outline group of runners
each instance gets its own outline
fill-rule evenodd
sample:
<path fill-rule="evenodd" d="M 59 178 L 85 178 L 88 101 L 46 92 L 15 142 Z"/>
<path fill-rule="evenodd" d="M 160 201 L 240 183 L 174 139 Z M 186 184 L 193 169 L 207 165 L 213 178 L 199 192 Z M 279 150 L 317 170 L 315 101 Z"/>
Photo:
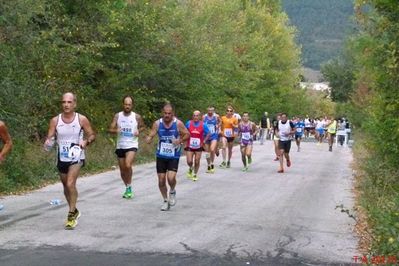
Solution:
<path fill-rule="evenodd" d="M 166 211 L 176 204 L 176 177 L 179 165 L 179 161 L 184 149 L 188 167 L 187 177 L 194 181 L 198 180 L 202 153 L 205 152 L 207 167 L 206 173 L 211 174 L 215 173 L 215 160 L 221 148 L 222 161 L 218 168 L 230 169 L 234 143 L 240 146 L 242 166 L 242 171 L 247 172 L 252 161 L 252 153 L 253 143 L 258 137 L 262 145 L 265 138 L 273 139 L 275 145 L 276 161 L 279 161 L 278 173 L 284 173 L 284 158 L 287 168 L 291 166 L 290 152 L 292 139 L 296 139 L 297 148 L 300 152 L 300 141 L 306 130 L 306 120 L 295 118 L 289 121 L 286 113 L 278 114 L 271 122 L 266 112 L 258 124 L 250 120 L 249 113 L 245 112 L 240 115 L 234 112 L 234 108 L 229 104 L 224 115 L 217 115 L 213 106 L 208 106 L 206 114 L 202 114 L 198 109 L 194 111 L 191 119 L 184 123 L 176 117 L 172 104 L 168 103 L 163 106 L 161 118 L 154 122 L 151 129 L 145 139 L 146 144 L 150 144 L 157 135 L 158 142 L 156 148 L 156 168 L 159 189 L 163 199 L 161 210 Z M 85 149 L 96 139 L 96 135 L 87 117 L 76 112 L 77 100 L 75 93 L 68 92 L 62 95 L 62 112 L 50 120 L 47 137 L 44 143 L 44 149 L 49 152 L 53 145 L 57 142 L 57 166 L 69 209 L 64 229 L 74 229 L 78 223 L 81 213 L 77 208 L 78 193 L 76 183 L 81 168 L 85 163 Z M 145 128 L 142 117 L 133 111 L 134 101 L 131 96 L 125 96 L 122 100 L 122 111 L 115 114 L 107 132 L 117 135 L 116 148 L 115 152 L 119 166 L 121 178 L 124 184 L 123 198 L 130 199 L 134 197 L 134 192 L 132 187 L 133 165 L 139 146 L 139 135 Z M 0 122 L 0 136 L 5 144 L 0 154 L 0 163 L 11 148 L 12 142 L 4 124 Z M 332 120 L 326 124 L 331 140 L 334 135 L 332 128 L 336 126 L 336 121 Z"/>

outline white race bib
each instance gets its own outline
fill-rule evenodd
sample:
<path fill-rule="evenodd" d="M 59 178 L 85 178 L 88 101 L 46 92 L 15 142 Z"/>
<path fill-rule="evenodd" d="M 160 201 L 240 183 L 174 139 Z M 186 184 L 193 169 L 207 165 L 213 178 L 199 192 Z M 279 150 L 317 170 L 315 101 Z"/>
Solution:
<path fill-rule="evenodd" d="M 243 132 L 242 135 L 242 139 L 245 140 L 250 140 L 251 139 L 251 135 L 250 132 Z"/>
<path fill-rule="evenodd" d="M 201 147 L 200 144 L 200 138 L 192 138 L 191 136 L 189 146 L 192 149 L 199 149 Z"/>
<path fill-rule="evenodd" d="M 298 127 L 297 129 L 296 127 L 296 132 L 301 133 L 302 131 L 302 127 Z"/>
<path fill-rule="evenodd" d="M 131 128 L 121 128 L 121 133 L 120 131 L 121 136 L 128 137 L 133 137 L 133 133 Z"/>
<path fill-rule="evenodd" d="M 161 142 L 160 150 L 159 154 L 163 156 L 170 157 L 174 157 L 175 155 L 175 148 L 173 144 L 174 143 L 169 143 Z"/>
<path fill-rule="evenodd" d="M 233 135 L 233 130 L 230 128 L 226 128 L 225 127 L 224 132 L 225 137 L 232 137 Z"/>
<path fill-rule="evenodd" d="M 215 125 L 211 124 L 206 125 L 208 126 L 209 132 L 210 134 L 214 134 L 215 132 Z"/>
<path fill-rule="evenodd" d="M 59 147 L 60 151 L 60 158 L 62 162 L 62 159 L 68 159 L 69 157 L 69 151 L 70 145 L 62 145 Z"/>

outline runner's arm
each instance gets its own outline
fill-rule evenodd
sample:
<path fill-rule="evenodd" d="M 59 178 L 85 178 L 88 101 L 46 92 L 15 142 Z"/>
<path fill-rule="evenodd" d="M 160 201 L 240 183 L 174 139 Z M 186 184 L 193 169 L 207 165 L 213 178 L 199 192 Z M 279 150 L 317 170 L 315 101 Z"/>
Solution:
<path fill-rule="evenodd" d="M 119 133 L 120 129 L 117 126 L 118 114 L 115 114 L 108 130 L 108 132 L 112 134 L 116 134 Z"/>
<path fill-rule="evenodd" d="M 82 125 L 86 138 L 79 143 L 80 145 L 83 149 L 89 145 L 96 139 L 96 135 L 89 121 L 85 116 L 81 115 L 79 116 L 80 124 Z"/>
<path fill-rule="evenodd" d="M 56 127 L 58 119 L 58 116 L 54 117 L 50 120 L 47 136 L 47 137 L 44 143 L 44 147 L 47 146 L 49 146 L 51 142 L 53 137 L 55 137 L 56 131 Z"/>
<path fill-rule="evenodd" d="M 0 163 L 4 160 L 5 156 L 11 151 L 12 145 L 12 140 L 10 135 L 6 126 L 3 122 L 0 122 L 0 138 L 4 144 L 4 145 L 0 153 Z"/>
<path fill-rule="evenodd" d="M 154 137 L 157 133 L 159 125 L 159 121 L 158 120 L 154 122 L 150 132 L 148 136 L 146 138 L 146 143 L 149 144 L 151 143 Z"/>
<path fill-rule="evenodd" d="M 145 125 L 143 120 L 141 116 L 142 115 L 140 115 L 136 113 L 136 119 L 138 124 L 137 127 L 138 131 L 136 133 L 135 131 L 135 136 L 138 136 L 140 133 L 141 132 L 145 130 Z"/>
<path fill-rule="evenodd" d="M 208 142 L 208 138 L 209 139 L 211 135 L 208 127 L 207 124 L 204 123 L 203 125 L 204 129 L 204 146 L 207 140 Z"/>
<path fill-rule="evenodd" d="M 174 139 L 175 143 L 173 144 L 178 144 L 176 145 L 182 144 L 187 141 L 190 137 L 190 133 L 189 132 L 185 126 L 182 121 L 178 120 L 177 123 L 178 130 L 180 135 L 180 138 L 175 140 Z"/>

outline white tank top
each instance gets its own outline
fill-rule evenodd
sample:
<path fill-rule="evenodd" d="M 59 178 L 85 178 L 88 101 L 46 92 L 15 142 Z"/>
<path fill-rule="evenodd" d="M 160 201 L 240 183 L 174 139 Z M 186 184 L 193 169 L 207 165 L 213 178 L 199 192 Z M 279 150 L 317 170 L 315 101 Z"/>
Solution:
<path fill-rule="evenodd" d="M 124 115 L 124 112 L 119 112 L 118 115 L 117 125 L 120 130 L 121 130 L 119 134 L 118 135 L 117 145 L 116 149 L 123 149 L 138 148 L 138 137 L 134 135 L 138 130 L 138 125 L 136 117 L 136 113 L 132 112 L 127 116 Z"/>
<path fill-rule="evenodd" d="M 284 125 L 282 122 L 283 121 L 279 121 L 278 127 L 280 135 L 280 140 L 282 141 L 286 141 L 290 140 L 290 136 L 289 134 L 291 131 L 290 122 L 288 119 Z"/>
<path fill-rule="evenodd" d="M 73 158 L 69 158 L 68 153 L 73 143 L 79 145 L 79 141 L 83 139 L 83 129 L 79 122 L 79 114 L 75 112 L 75 117 L 71 123 L 67 123 L 62 120 L 62 114 L 59 114 L 57 123 L 56 128 L 56 132 L 58 148 L 59 160 L 63 162 L 71 162 Z M 85 154 L 83 149 L 81 153 L 80 160 L 85 159 Z"/>

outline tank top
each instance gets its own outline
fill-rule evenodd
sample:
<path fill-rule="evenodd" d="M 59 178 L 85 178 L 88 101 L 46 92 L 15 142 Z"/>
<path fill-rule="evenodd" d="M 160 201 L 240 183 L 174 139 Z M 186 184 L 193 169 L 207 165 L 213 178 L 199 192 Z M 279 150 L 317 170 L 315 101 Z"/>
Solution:
<path fill-rule="evenodd" d="M 209 130 L 209 134 L 210 132 L 211 136 L 213 136 L 218 134 L 217 129 L 217 118 L 214 116 L 210 117 L 207 115 L 205 116 L 204 117 L 204 122 L 207 126 Z"/>
<path fill-rule="evenodd" d="M 281 120 L 280 122 L 279 120 L 278 124 L 278 128 L 280 135 L 280 140 L 283 141 L 287 141 L 291 140 L 289 133 L 291 132 L 291 129 L 290 122 L 288 119 L 284 125 Z"/>
<path fill-rule="evenodd" d="M 253 140 L 252 124 L 250 121 L 249 123 L 245 125 L 246 124 L 240 123 L 239 129 L 241 133 L 241 139 L 240 143 L 243 145 L 245 145 L 252 144 Z"/>
<path fill-rule="evenodd" d="M 337 122 L 335 119 L 328 127 L 328 133 L 335 134 L 336 132 L 337 126 Z"/>
<path fill-rule="evenodd" d="M 121 130 L 119 134 L 118 135 L 118 139 L 116 148 L 119 149 L 123 149 L 138 148 L 138 137 L 134 135 L 138 130 L 137 125 L 138 127 L 138 125 L 135 112 L 131 112 L 128 116 L 125 116 L 124 112 L 119 112 L 118 115 L 117 125 Z"/>
<path fill-rule="evenodd" d="M 204 139 L 204 125 L 203 121 L 199 121 L 198 124 L 198 126 L 195 126 L 195 122 L 191 120 L 189 126 L 188 130 L 190 134 L 190 137 L 188 141 L 187 142 L 187 147 L 189 147 L 191 149 L 199 149 L 202 147 Z"/>
<path fill-rule="evenodd" d="M 70 123 L 64 122 L 62 118 L 62 114 L 59 114 L 56 127 L 56 135 L 58 147 L 58 156 L 60 161 L 65 162 L 72 162 L 72 158 L 69 157 L 69 149 L 75 145 L 79 145 L 79 143 L 83 138 L 83 129 L 80 124 L 79 119 L 79 113 L 75 113 L 74 120 Z M 85 159 L 85 154 L 83 149 L 81 153 L 80 160 Z"/>
<path fill-rule="evenodd" d="M 158 142 L 156 155 L 158 158 L 171 159 L 179 159 L 180 157 L 181 149 L 181 145 L 176 145 L 172 143 L 172 140 L 175 139 L 179 138 L 179 134 L 177 126 L 177 120 L 178 119 L 174 118 L 172 124 L 169 128 L 166 128 L 163 122 L 163 121 L 162 117 L 159 121 L 158 134 L 159 140 Z"/>

